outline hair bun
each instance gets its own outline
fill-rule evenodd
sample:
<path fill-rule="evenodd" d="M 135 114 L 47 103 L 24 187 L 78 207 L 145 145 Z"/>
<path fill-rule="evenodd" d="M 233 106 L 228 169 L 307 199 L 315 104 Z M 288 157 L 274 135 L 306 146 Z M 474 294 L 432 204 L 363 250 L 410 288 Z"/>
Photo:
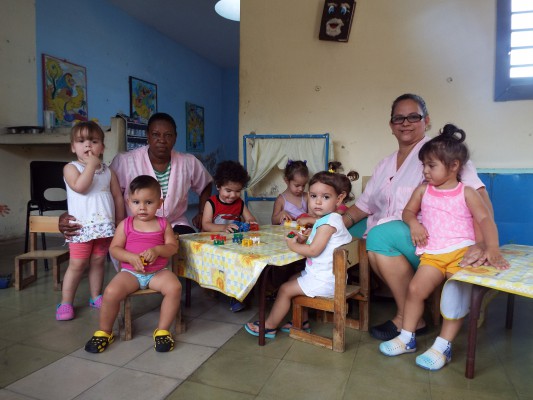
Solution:
<path fill-rule="evenodd" d="M 465 132 L 461 129 L 452 124 L 447 124 L 441 129 L 440 133 L 443 137 L 453 139 L 459 142 L 460 143 L 464 142 L 466 136 Z"/>

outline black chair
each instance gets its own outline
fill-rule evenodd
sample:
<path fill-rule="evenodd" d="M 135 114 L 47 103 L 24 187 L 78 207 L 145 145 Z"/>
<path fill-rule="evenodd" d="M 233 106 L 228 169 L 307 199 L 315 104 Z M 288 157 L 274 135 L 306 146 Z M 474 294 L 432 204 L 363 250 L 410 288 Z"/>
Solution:
<path fill-rule="evenodd" d="M 61 161 L 32 161 L 30 164 L 30 184 L 31 198 L 27 204 L 26 228 L 25 239 L 25 252 L 28 252 L 29 238 L 29 218 L 32 211 L 38 211 L 41 216 L 44 212 L 56 210 L 68 210 L 66 196 L 66 187 L 63 178 L 63 169 L 67 162 Z M 53 200 L 49 199 L 50 193 L 46 192 L 51 189 L 59 189 L 64 191 L 64 199 L 60 200 Z M 46 243 L 45 234 L 41 233 L 42 243 L 42 248 L 46 251 Z M 47 261 L 45 261 L 45 269 L 48 269 Z"/>

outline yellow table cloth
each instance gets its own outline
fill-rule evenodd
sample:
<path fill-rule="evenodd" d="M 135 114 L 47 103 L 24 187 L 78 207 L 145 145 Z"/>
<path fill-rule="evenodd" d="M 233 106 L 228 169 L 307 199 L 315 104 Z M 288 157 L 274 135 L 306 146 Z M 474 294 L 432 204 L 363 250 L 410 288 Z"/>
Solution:
<path fill-rule="evenodd" d="M 179 237 L 178 272 L 180 276 L 196 281 L 203 287 L 216 290 L 242 301 L 252 289 L 266 265 L 273 265 L 282 266 L 304 258 L 304 257 L 288 249 L 285 239 L 286 235 L 293 229 L 282 226 L 268 226 L 260 226 L 260 231 L 255 231 L 243 233 L 243 238 L 247 239 L 257 235 L 260 239 L 260 244 L 248 247 L 232 242 L 234 234 L 219 232 L 206 232 L 183 235 Z M 217 234 L 227 237 L 224 245 L 214 245 L 211 236 Z"/>
<path fill-rule="evenodd" d="M 517 295 L 533 298 L 533 246 L 529 246 L 512 244 L 508 244 L 501 247 L 502 254 L 509 262 L 511 266 L 508 270 L 499 270 L 491 266 L 467 267 L 454 274 L 447 282 L 444 287 L 441 298 L 441 311 L 444 316 L 449 319 L 455 319 L 464 317 L 469 311 L 470 305 L 469 300 L 471 285 L 464 285 L 463 283 L 478 285 Z"/>

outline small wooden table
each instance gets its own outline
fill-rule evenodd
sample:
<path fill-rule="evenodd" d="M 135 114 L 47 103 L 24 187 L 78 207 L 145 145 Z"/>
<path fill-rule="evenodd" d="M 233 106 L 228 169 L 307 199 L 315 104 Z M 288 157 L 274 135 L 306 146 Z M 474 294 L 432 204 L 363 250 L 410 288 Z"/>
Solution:
<path fill-rule="evenodd" d="M 477 326 L 483 298 L 488 291 L 492 289 L 508 293 L 506 324 L 507 329 L 512 329 L 514 301 L 514 294 L 526 297 L 533 298 L 533 246 L 509 244 L 501 247 L 502 254 L 509 262 L 512 268 L 502 271 L 491 267 L 483 266 L 475 268 L 466 268 L 453 275 L 445 286 L 450 285 L 464 283 L 471 284 L 472 286 L 468 335 L 467 356 L 465 376 L 470 379 L 474 378 L 476 343 L 477 339 Z"/>
<path fill-rule="evenodd" d="M 244 240 L 256 235 L 260 240 L 260 244 L 247 247 L 232 241 L 234 234 L 219 232 L 205 232 L 192 234 L 180 235 L 178 258 L 178 275 L 187 279 L 186 288 L 186 307 L 190 304 L 190 279 L 196 281 L 200 286 L 218 291 L 242 301 L 249 293 L 258 281 L 260 290 L 259 309 L 260 330 L 259 345 L 265 345 L 265 308 L 266 284 L 272 267 L 287 265 L 304 258 L 287 247 L 285 237 L 292 230 L 283 226 L 260 226 L 260 230 L 243 233 Z M 226 236 L 226 242 L 222 245 L 215 245 L 211 236 L 216 234 Z"/>

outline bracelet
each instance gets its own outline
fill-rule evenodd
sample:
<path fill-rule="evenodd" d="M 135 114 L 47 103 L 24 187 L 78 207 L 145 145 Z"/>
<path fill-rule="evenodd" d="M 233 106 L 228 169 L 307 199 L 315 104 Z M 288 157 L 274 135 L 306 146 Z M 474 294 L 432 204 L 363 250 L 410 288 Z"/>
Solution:
<path fill-rule="evenodd" d="M 356 223 L 354 219 L 349 213 L 350 212 L 346 212 L 345 215 L 351 220 L 352 224 L 352 226 L 356 224 L 354 223 Z"/>

